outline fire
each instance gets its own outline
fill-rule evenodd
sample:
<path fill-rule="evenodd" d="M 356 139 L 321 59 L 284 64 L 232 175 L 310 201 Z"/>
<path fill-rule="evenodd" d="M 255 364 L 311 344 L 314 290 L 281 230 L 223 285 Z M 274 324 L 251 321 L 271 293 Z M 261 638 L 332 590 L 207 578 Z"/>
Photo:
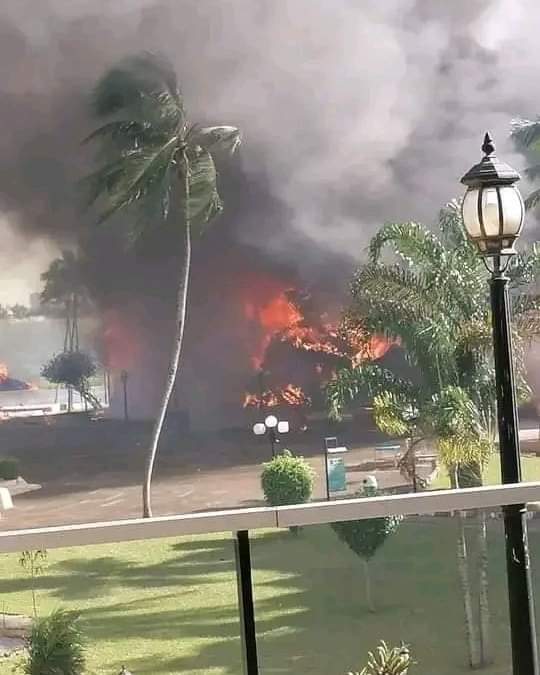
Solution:
<path fill-rule="evenodd" d="M 356 365 L 367 360 L 380 359 L 392 345 L 381 336 L 369 336 L 359 327 L 353 324 L 334 322 L 315 311 L 310 297 L 299 293 L 293 289 L 277 289 L 268 285 L 258 288 L 260 295 L 268 294 L 271 298 L 259 304 L 250 299 L 244 303 L 244 316 L 254 324 L 258 336 L 251 360 L 252 366 L 259 374 L 259 385 L 264 371 L 268 369 L 267 359 L 270 346 L 283 343 L 298 351 L 321 355 L 312 366 L 315 379 L 307 382 L 308 387 L 316 386 L 315 382 L 330 378 L 339 366 L 347 363 Z M 277 386 L 267 387 L 257 394 L 249 392 L 245 396 L 244 407 L 275 407 L 280 405 L 299 406 L 311 405 L 311 399 L 299 385 L 290 383 L 281 387 Z M 273 375 L 265 372 L 265 378 Z"/>
<path fill-rule="evenodd" d="M 303 317 L 299 311 L 287 298 L 285 292 L 281 293 L 262 306 L 258 307 L 251 302 L 246 302 L 244 306 L 244 313 L 247 319 L 255 322 L 262 328 L 263 334 L 259 341 L 254 353 L 251 357 L 251 361 L 254 369 L 259 370 L 264 360 L 265 353 L 274 335 L 293 326 L 297 325 L 301 322 Z"/>
<path fill-rule="evenodd" d="M 245 396 L 243 407 L 270 408 L 282 405 L 297 406 L 307 406 L 311 405 L 311 398 L 305 394 L 301 387 L 289 383 L 283 389 L 275 390 L 266 390 L 260 395 L 248 393 Z"/>
<path fill-rule="evenodd" d="M 5 363 L 0 362 L 0 391 L 10 391 L 25 390 L 36 389 L 36 386 L 20 380 L 10 377 L 9 370 Z"/>

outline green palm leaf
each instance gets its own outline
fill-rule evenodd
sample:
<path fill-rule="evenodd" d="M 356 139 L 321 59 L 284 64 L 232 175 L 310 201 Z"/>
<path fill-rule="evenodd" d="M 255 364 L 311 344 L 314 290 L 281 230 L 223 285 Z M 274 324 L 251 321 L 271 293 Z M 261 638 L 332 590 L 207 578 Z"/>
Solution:
<path fill-rule="evenodd" d="M 536 156 L 540 151 L 540 118 L 534 121 L 523 119 L 517 119 L 512 121 L 511 132 L 511 137 L 517 148 L 529 157 Z M 540 201 L 540 189 L 534 191 L 525 198 L 525 209 L 530 210 L 537 206 Z M 540 176 L 540 166 L 536 162 L 524 171 L 530 180 L 534 180 Z"/>
<path fill-rule="evenodd" d="M 511 137 L 515 142 L 518 147 L 525 148 L 530 148 L 536 146 L 540 140 L 540 120 L 533 121 L 519 118 L 512 121 L 511 130 Z"/>
<path fill-rule="evenodd" d="M 337 419 L 341 417 L 345 407 L 362 395 L 367 396 L 371 398 L 386 391 L 392 391 L 395 396 L 412 401 L 417 397 L 417 390 L 411 381 L 398 377 L 394 373 L 375 364 L 365 364 L 356 368 L 339 370 L 334 379 L 329 382 L 326 388 L 326 394 L 329 405 L 331 417 Z"/>
<path fill-rule="evenodd" d="M 526 197 L 524 201 L 525 207 L 528 210 L 532 209 L 537 206 L 540 202 L 540 189 L 535 190 Z"/>
<path fill-rule="evenodd" d="M 412 222 L 385 224 L 371 240 L 368 250 L 369 258 L 372 263 L 378 262 L 385 247 L 389 246 L 392 252 L 400 257 L 413 269 L 421 268 L 425 273 L 427 269 L 434 273 L 445 262 L 446 252 L 434 235 L 417 223 Z"/>

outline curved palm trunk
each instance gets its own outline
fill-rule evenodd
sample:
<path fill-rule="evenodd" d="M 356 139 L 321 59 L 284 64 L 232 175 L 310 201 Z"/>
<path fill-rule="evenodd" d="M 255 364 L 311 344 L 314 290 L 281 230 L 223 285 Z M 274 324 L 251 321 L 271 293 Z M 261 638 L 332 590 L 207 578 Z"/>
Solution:
<path fill-rule="evenodd" d="M 158 446 L 169 403 L 175 384 L 179 367 L 185 324 L 191 260 L 191 238 L 189 208 L 189 177 L 187 160 L 184 156 L 183 197 L 183 219 L 185 238 L 183 265 L 177 290 L 176 313 L 176 326 L 174 338 L 174 345 L 169 365 L 165 389 L 153 430 L 145 470 L 143 489 L 143 518 L 152 517 L 151 498 L 151 483 Z"/>
<path fill-rule="evenodd" d="M 479 608 L 481 657 L 482 665 L 489 665 L 492 661 L 490 634 L 490 613 L 488 591 L 488 556 L 487 537 L 486 514 L 485 510 L 480 510 L 477 521 L 478 529 L 479 563 L 478 561 L 479 575 Z"/>

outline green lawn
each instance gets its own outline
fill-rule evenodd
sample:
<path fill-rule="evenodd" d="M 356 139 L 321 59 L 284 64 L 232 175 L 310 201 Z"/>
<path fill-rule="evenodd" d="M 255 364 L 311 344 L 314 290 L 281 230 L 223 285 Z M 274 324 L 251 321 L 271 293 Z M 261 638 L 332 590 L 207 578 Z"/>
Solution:
<path fill-rule="evenodd" d="M 455 564 L 455 522 L 448 518 L 405 521 L 395 537 L 381 550 L 372 567 L 378 613 L 370 614 L 365 607 L 362 563 L 325 526 L 305 527 L 297 537 L 285 531 L 260 533 L 253 541 L 253 551 L 261 675 L 344 675 L 350 668 L 359 668 L 366 653 L 380 639 L 411 642 L 419 665 L 410 675 L 454 675 L 465 670 L 461 604 Z M 50 551 L 48 571 L 38 581 L 38 600 L 41 613 L 60 607 L 79 610 L 89 638 L 90 673 L 116 675 L 124 662 L 136 675 L 194 674 L 237 675 L 241 672 L 232 544 L 228 535 L 208 536 Z M 491 675 L 505 675 L 510 671 L 502 533 L 498 522 L 490 522 L 491 602 L 496 664 L 485 672 Z M 31 613 L 31 597 L 28 578 L 18 565 L 16 555 L 4 555 L 0 585 L 5 611 Z M 540 533 L 531 532 L 533 562 L 540 573 Z M 0 673 L 11 673 L 11 662 L 0 664 Z M 471 530 L 471 549 L 474 553 L 474 530 Z"/>
<path fill-rule="evenodd" d="M 540 457 L 532 456 L 522 456 L 522 463 L 523 481 L 528 482 L 540 481 Z M 491 456 L 491 458 L 484 477 L 484 483 L 487 485 L 496 485 L 501 483 L 500 464 L 500 460 L 498 455 Z M 441 469 L 440 473 L 431 485 L 431 489 L 446 489 L 450 487 L 448 476 L 444 469 Z"/>

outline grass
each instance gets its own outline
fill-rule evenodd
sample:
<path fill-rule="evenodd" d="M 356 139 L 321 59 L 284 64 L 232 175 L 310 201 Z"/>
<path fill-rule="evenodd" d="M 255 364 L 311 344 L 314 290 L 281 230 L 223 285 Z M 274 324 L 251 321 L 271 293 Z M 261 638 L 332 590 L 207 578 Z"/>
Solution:
<path fill-rule="evenodd" d="M 372 566 L 376 614 L 366 611 L 362 562 L 350 552 L 327 526 L 307 527 L 297 537 L 286 531 L 259 533 L 252 541 L 260 669 L 261 675 L 342 675 L 363 665 L 366 653 L 381 640 L 411 643 L 418 665 L 410 675 L 453 675 L 468 672 L 465 663 L 462 609 L 455 560 L 455 522 L 448 518 L 406 520 L 397 533 L 380 551 Z M 60 607 L 79 611 L 89 640 L 89 674 L 116 675 L 124 663 L 135 675 L 238 675 L 241 671 L 233 548 L 229 534 L 49 551 L 48 570 L 37 579 L 38 609 L 43 614 Z M 510 671 L 503 543 L 500 522 L 490 522 L 490 560 L 491 604 L 496 664 L 483 672 L 490 675 L 504 675 Z M 32 603 L 29 579 L 17 563 L 18 555 L 2 555 L 0 590 L 5 611 L 31 613 Z M 540 535 L 531 531 L 532 554 L 539 548 Z M 11 673 L 12 660 L 0 663 L 1 674 Z M 534 556 L 533 561 L 540 572 L 540 560 Z M 470 529 L 472 547 L 474 551 L 474 529 Z"/>
<path fill-rule="evenodd" d="M 540 481 L 540 457 L 528 455 L 522 456 L 522 481 L 527 482 Z M 484 485 L 496 485 L 501 484 L 500 459 L 498 455 L 493 455 L 490 460 L 484 475 Z M 438 476 L 431 484 L 431 489 L 445 489 L 450 487 L 450 482 L 447 474 L 445 470 L 441 469 Z"/>

